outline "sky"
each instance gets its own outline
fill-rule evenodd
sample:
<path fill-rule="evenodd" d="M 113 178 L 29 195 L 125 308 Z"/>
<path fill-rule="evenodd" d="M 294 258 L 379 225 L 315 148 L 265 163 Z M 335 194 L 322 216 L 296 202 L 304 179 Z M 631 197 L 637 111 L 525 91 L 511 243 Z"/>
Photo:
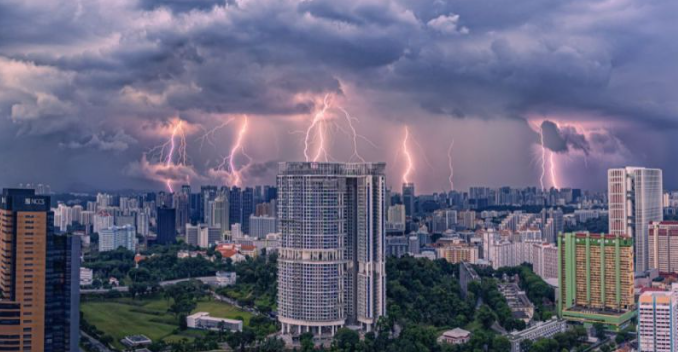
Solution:
<path fill-rule="evenodd" d="M 415 182 L 418 192 L 465 190 L 470 186 L 567 187 L 604 190 L 607 168 L 629 165 L 663 168 L 665 188 L 677 188 L 678 106 L 678 2 L 667 0 L 632 1 L 528 0 L 393 0 L 298 1 L 284 0 L 4 0 L 0 6 L 0 186 L 46 182 L 56 191 L 78 191 L 128 189 L 174 189 L 183 183 L 229 185 L 274 184 L 279 161 L 386 161 L 388 184 L 398 189 L 403 181 Z"/>

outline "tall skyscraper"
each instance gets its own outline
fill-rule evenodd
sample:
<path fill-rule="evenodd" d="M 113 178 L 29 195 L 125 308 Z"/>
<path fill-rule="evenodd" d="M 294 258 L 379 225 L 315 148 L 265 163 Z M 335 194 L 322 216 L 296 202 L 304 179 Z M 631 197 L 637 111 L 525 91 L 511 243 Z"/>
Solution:
<path fill-rule="evenodd" d="M 405 207 L 405 214 L 408 219 L 411 219 L 415 212 L 415 185 L 412 183 L 404 183 L 402 189 L 402 193 L 403 203 Z"/>
<path fill-rule="evenodd" d="M 213 201 L 212 210 L 213 213 L 211 217 L 212 221 L 209 225 L 213 227 L 218 227 L 221 231 L 222 235 L 230 229 L 229 224 L 229 217 L 230 213 L 229 200 L 228 195 L 220 195 Z"/>
<path fill-rule="evenodd" d="M 245 234 L 250 234 L 250 217 L 254 212 L 255 208 L 254 191 L 252 187 L 248 187 L 243 190 L 242 194 L 242 198 L 241 219 L 242 229 Z"/>
<path fill-rule="evenodd" d="M 663 212 L 662 195 L 663 191 L 662 180 L 662 170 L 636 167 L 628 167 L 608 170 L 608 195 L 609 217 L 609 234 L 630 236 L 634 239 L 635 263 L 635 272 L 641 273 L 649 268 L 648 226 L 651 221 L 663 221 Z"/>
<path fill-rule="evenodd" d="M 159 207 L 157 210 L 157 235 L 156 242 L 159 244 L 165 244 L 174 243 L 176 239 L 177 234 L 176 227 L 176 213 L 174 208 L 163 207 Z"/>
<path fill-rule="evenodd" d="M 373 330 L 378 318 L 386 314 L 384 229 L 385 223 L 384 194 L 385 190 L 385 163 L 324 163 L 292 162 L 281 163 L 277 178 L 279 223 L 281 235 L 278 264 L 278 318 L 282 325 L 282 333 L 295 335 L 307 332 L 317 335 L 331 336 L 342 326 L 358 326 L 365 331 Z"/>
<path fill-rule="evenodd" d="M 0 264 L 0 290 L 2 294 L 0 301 L 0 345 L 4 351 L 77 351 L 79 339 L 78 288 L 72 284 L 79 283 L 79 238 L 53 234 L 53 214 L 49 211 L 50 200 L 48 196 L 36 196 L 34 190 L 22 189 L 4 189 L 0 199 L 0 255 L 3 259 Z"/>
<path fill-rule="evenodd" d="M 570 320 L 592 323 L 599 322 L 619 328 L 624 326 L 635 314 L 633 259 L 633 241 L 629 236 L 594 234 L 584 233 L 561 233 L 558 237 L 558 275 L 559 279 L 558 312 L 561 317 Z"/>
<path fill-rule="evenodd" d="M 228 191 L 229 201 L 229 222 L 231 226 L 237 223 L 242 225 L 242 190 L 238 187 L 234 186 Z"/>
<path fill-rule="evenodd" d="M 184 234 L 186 224 L 190 222 L 190 212 L 189 195 L 183 192 L 178 192 L 173 195 L 173 206 L 176 211 L 176 227 L 180 234 Z"/>
<path fill-rule="evenodd" d="M 200 217 L 200 219 L 205 223 L 210 223 L 210 218 L 209 220 L 210 215 L 208 211 L 208 203 L 216 198 L 218 191 L 216 186 L 202 186 L 201 189 Z"/>

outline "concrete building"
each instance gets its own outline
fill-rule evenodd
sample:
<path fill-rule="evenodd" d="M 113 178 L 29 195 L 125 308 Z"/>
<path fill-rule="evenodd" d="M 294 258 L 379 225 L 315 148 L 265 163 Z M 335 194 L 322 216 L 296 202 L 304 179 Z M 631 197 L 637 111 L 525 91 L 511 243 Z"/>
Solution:
<path fill-rule="evenodd" d="M 224 318 L 211 317 L 208 312 L 198 312 L 186 317 L 187 327 L 195 329 L 218 331 L 222 330 L 233 331 L 242 331 L 243 327 L 243 323 L 241 320 L 237 320 Z"/>
<path fill-rule="evenodd" d="M 210 219 L 211 223 L 210 226 L 212 227 L 219 228 L 222 234 L 223 234 L 230 230 L 230 211 L 229 198 L 225 195 L 219 195 L 213 200 L 211 208 L 211 215 Z"/>
<path fill-rule="evenodd" d="M 469 342 L 472 334 L 468 331 L 460 328 L 454 328 L 456 329 L 446 331 L 438 338 L 438 342 L 442 343 L 455 344 L 463 344 Z"/>
<path fill-rule="evenodd" d="M 465 228 L 467 229 L 474 230 L 476 226 L 476 213 L 477 212 L 468 210 L 469 211 L 462 211 L 458 213 L 459 219 L 459 224 Z"/>
<path fill-rule="evenodd" d="M 365 331 L 372 331 L 378 318 L 386 314 L 385 250 L 384 228 L 385 220 L 384 196 L 385 192 L 385 163 L 334 163 L 292 162 L 281 163 L 277 178 L 278 200 L 278 214 L 281 236 L 278 264 L 278 316 L 284 335 L 298 335 L 308 331 L 317 336 L 333 336 L 338 329 L 345 326 L 356 326 Z"/>
<path fill-rule="evenodd" d="M 462 262 L 459 266 L 459 280 L 462 291 L 462 296 L 465 297 L 468 293 L 468 284 L 475 281 L 480 283 L 481 279 L 480 277 L 470 264 L 466 262 Z"/>
<path fill-rule="evenodd" d="M 525 340 L 535 341 L 541 338 L 552 338 L 555 334 L 567 331 L 567 321 L 554 317 L 550 319 L 551 320 L 539 322 L 521 331 L 516 331 L 509 334 L 508 338 L 511 344 L 511 352 L 522 352 L 521 347 L 521 342 Z"/>
<path fill-rule="evenodd" d="M 130 225 L 126 225 L 124 226 L 113 226 L 109 228 L 100 230 L 99 233 L 99 252 L 111 251 L 122 247 L 134 252 L 136 248 L 136 231 L 134 227 Z"/>
<path fill-rule="evenodd" d="M 402 197 L 405 213 L 406 219 L 410 219 L 414 216 L 416 211 L 415 206 L 416 195 L 415 194 L 415 187 L 414 183 L 403 183 L 402 188 Z"/>
<path fill-rule="evenodd" d="M 450 263 L 456 263 L 467 262 L 473 264 L 478 261 L 478 248 L 474 246 L 463 243 L 455 243 L 436 248 L 436 254 L 437 258 L 444 259 Z"/>
<path fill-rule="evenodd" d="M 79 285 L 82 286 L 87 286 L 92 285 L 93 281 L 93 270 L 88 268 L 82 267 L 80 267 L 80 280 Z"/>
<path fill-rule="evenodd" d="M 678 284 L 674 283 L 671 291 L 649 291 L 645 292 L 639 297 L 638 308 L 638 350 L 641 352 L 678 352 Z"/>
<path fill-rule="evenodd" d="M 187 244 L 198 247 L 203 248 L 209 248 L 210 246 L 215 244 L 219 241 L 223 240 L 223 236 L 220 228 L 210 227 L 204 224 L 200 224 L 196 225 L 186 224 L 186 240 Z"/>
<path fill-rule="evenodd" d="M 666 273 L 678 272 L 678 221 L 663 221 L 661 222 L 652 222 L 649 226 L 648 246 L 649 248 L 649 269 L 657 269 L 661 272 Z"/>
<path fill-rule="evenodd" d="M 389 236 L 385 238 L 386 256 L 401 257 L 407 254 L 409 249 L 409 241 L 407 236 Z"/>
<path fill-rule="evenodd" d="M 216 281 L 218 286 L 223 287 L 228 286 L 235 285 L 237 281 L 237 276 L 236 272 L 229 272 L 219 271 L 217 272 L 216 273 Z"/>
<path fill-rule="evenodd" d="M 98 233 L 103 229 L 109 228 L 115 225 L 114 219 L 114 215 L 106 211 L 100 211 L 94 215 L 93 232 Z"/>
<path fill-rule="evenodd" d="M 521 290 L 517 284 L 513 282 L 501 283 L 498 286 L 499 291 L 505 298 L 514 318 L 521 320 L 527 324 L 531 321 L 534 314 L 534 305 L 529 300 L 525 292 Z"/>
<path fill-rule="evenodd" d="M 634 241 L 635 273 L 644 273 L 649 267 L 648 225 L 652 222 L 663 221 L 663 206 L 662 197 L 663 191 L 662 170 L 637 167 L 627 167 L 608 170 L 608 186 L 609 230 L 611 235 L 630 236 Z"/>
<path fill-rule="evenodd" d="M 277 220 L 275 217 L 265 216 L 258 216 L 250 215 L 250 231 L 249 235 L 254 238 L 261 239 L 266 238 L 266 234 L 267 235 L 271 233 L 277 233 Z"/>
<path fill-rule="evenodd" d="M 591 234 L 587 232 L 581 233 L 565 233 L 558 236 L 559 290 L 557 307 L 559 316 L 568 320 L 581 321 L 591 323 L 600 322 L 617 329 L 624 326 L 635 314 L 633 259 L 633 241 L 629 236 Z"/>
<path fill-rule="evenodd" d="M 532 245 L 533 251 L 532 259 L 533 271 L 544 280 L 553 279 L 558 279 L 558 249 L 555 244 L 547 243 L 537 243 Z"/>

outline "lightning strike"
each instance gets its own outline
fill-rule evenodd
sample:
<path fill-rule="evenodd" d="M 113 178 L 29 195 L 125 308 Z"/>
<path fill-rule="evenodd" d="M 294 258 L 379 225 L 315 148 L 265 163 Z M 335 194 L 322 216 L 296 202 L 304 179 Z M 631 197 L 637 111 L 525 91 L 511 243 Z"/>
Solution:
<path fill-rule="evenodd" d="M 555 165 L 554 158 L 555 153 L 552 150 L 550 153 L 550 161 L 549 159 L 550 167 L 550 174 L 552 187 L 557 188 L 555 189 L 560 189 L 556 177 Z"/>
<path fill-rule="evenodd" d="M 539 129 L 541 148 L 541 167 L 540 184 L 542 191 L 545 191 L 545 187 L 544 180 L 546 172 L 546 148 L 544 144 L 544 139 L 543 130 L 540 126 Z"/>
<path fill-rule="evenodd" d="M 312 161 L 317 162 L 322 157 L 325 162 L 329 161 L 329 156 L 327 152 L 325 142 L 326 144 L 325 127 L 326 113 L 329 107 L 328 100 L 330 94 L 326 94 L 323 100 L 323 108 L 315 114 L 313 121 L 307 130 L 304 142 L 305 143 L 304 154 L 306 161 Z M 316 138 L 317 140 L 317 148 L 315 154 L 315 156 L 311 157 L 310 152 L 311 145 Z"/>
<path fill-rule="evenodd" d="M 410 183 L 409 177 L 411 173 L 414 169 L 413 164 L 413 160 L 410 152 L 408 143 L 409 137 L 409 128 L 405 125 L 405 134 L 402 145 L 402 150 L 405 157 L 406 164 L 406 168 L 404 173 L 402 177 L 403 183 Z"/>
<path fill-rule="evenodd" d="M 203 129 L 204 134 L 196 139 L 200 141 L 200 149 L 202 151 L 205 141 L 214 147 L 216 147 L 213 139 L 216 132 L 226 127 L 235 120 L 232 117 L 227 120 L 219 125 L 209 130 Z"/>
<path fill-rule="evenodd" d="M 171 129 L 171 134 L 168 140 L 163 144 L 152 149 L 151 152 L 156 151 L 159 153 L 159 160 L 163 162 L 166 170 L 170 170 L 174 165 L 181 165 L 183 166 L 187 164 L 187 142 L 182 120 L 178 120 Z M 167 177 L 165 180 L 165 184 L 169 192 L 173 193 L 174 191 L 171 178 Z"/>
<path fill-rule="evenodd" d="M 248 130 L 248 119 L 246 115 L 244 121 L 238 133 L 237 137 L 236 142 L 232 148 L 229 157 L 229 167 L 230 171 L 234 177 L 233 183 L 237 186 L 241 186 L 242 178 L 241 170 L 236 169 L 235 162 L 235 158 L 238 152 L 247 158 L 251 162 L 252 160 L 249 156 L 245 151 L 243 144 L 243 140 Z"/>
<path fill-rule="evenodd" d="M 374 143 L 364 136 L 358 133 L 354 123 L 359 121 L 344 108 L 334 104 L 333 98 L 330 94 L 326 94 L 323 99 L 323 107 L 317 112 L 316 112 L 311 123 L 303 134 L 305 135 L 304 142 L 304 156 L 306 161 L 322 161 L 327 162 L 333 159 L 329 152 L 329 145 L 335 132 L 338 131 L 344 134 L 351 139 L 352 147 L 352 153 L 349 158 L 348 162 L 356 161 L 365 162 L 365 160 L 359 152 L 358 143 L 359 138 L 363 140 L 376 148 L 378 148 Z"/>
<path fill-rule="evenodd" d="M 454 144 L 454 140 L 453 139 L 448 149 L 448 155 L 447 153 L 448 159 L 448 164 L 450 173 L 448 178 L 450 186 L 450 191 L 454 191 L 454 184 L 453 179 L 454 173 L 452 156 L 452 152 Z"/>

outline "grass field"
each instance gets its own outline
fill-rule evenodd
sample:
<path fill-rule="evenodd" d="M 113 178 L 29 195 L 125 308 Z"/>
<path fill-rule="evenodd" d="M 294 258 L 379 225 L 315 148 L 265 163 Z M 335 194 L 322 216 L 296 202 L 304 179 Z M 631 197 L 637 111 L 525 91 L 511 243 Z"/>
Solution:
<path fill-rule="evenodd" d="M 178 333 L 178 322 L 176 317 L 167 311 L 171 302 L 163 298 L 136 300 L 129 298 L 120 298 L 103 301 L 86 301 L 81 304 L 81 310 L 86 320 L 100 330 L 113 337 L 117 347 L 122 347 L 118 341 L 125 336 L 135 334 L 141 334 L 145 335 L 154 341 L 163 340 L 170 342 L 202 335 L 205 332 L 188 330 Z M 199 302 L 194 312 L 205 311 L 216 317 L 233 318 L 242 318 L 245 325 L 249 323 L 252 314 L 227 304 L 214 301 L 204 300 Z"/>

